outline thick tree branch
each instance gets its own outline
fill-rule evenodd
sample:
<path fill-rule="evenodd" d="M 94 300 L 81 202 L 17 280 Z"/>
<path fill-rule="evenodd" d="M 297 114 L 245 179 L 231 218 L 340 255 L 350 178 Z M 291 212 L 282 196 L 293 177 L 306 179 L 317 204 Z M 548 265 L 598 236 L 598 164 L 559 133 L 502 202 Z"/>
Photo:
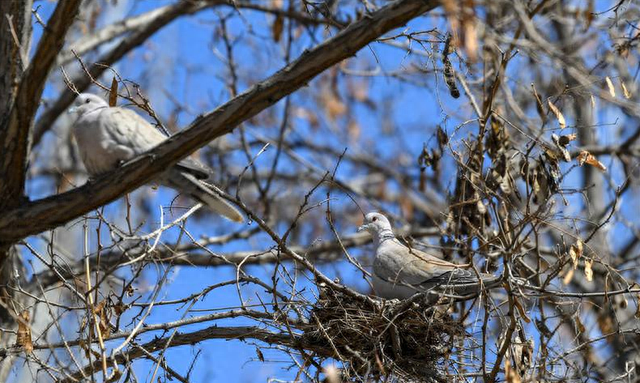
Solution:
<path fill-rule="evenodd" d="M 57 55 L 64 43 L 65 36 L 77 13 L 81 0 L 68 0 L 58 4 L 43 33 L 34 56 L 25 72 L 21 77 L 16 96 L 7 120 L 0 123 L 0 147 L 2 151 L 0 158 L 0 176 L 4 182 L 0 182 L 0 193 L 3 197 L 0 203 L 4 208 L 16 207 L 23 195 L 26 170 L 31 139 L 30 129 L 34 120 L 46 79 Z"/>
<path fill-rule="evenodd" d="M 264 251 L 241 251 L 223 254 L 214 253 L 201 250 L 206 244 L 190 245 L 181 247 L 176 250 L 174 245 L 159 247 L 145 257 L 141 257 L 149 249 L 146 243 L 126 249 L 102 250 L 100 256 L 94 255 L 90 257 L 88 262 L 92 270 L 98 268 L 106 272 L 116 269 L 122 264 L 139 257 L 141 262 L 155 261 L 182 266 L 212 267 L 234 265 L 270 264 L 284 261 L 276 249 L 271 249 Z M 291 251 L 304 255 L 306 259 L 315 262 L 332 262 L 343 256 L 342 249 L 356 248 L 372 242 L 372 237 L 365 233 L 357 233 L 343 236 L 340 241 L 324 241 L 307 248 L 300 246 L 290 246 Z M 84 272 L 85 260 L 83 259 L 74 264 L 64 268 L 49 264 L 49 269 L 39 272 L 24 288 L 27 292 L 36 293 L 42 287 L 46 289 L 59 282 L 61 277 L 65 279 L 70 279 Z M 409 236 L 416 238 L 439 236 L 441 234 L 439 228 L 413 228 L 396 230 L 396 234 L 402 237 Z"/>
<path fill-rule="evenodd" d="M 248 339 L 254 339 L 266 343 L 276 345 L 281 345 L 287 347 L 298 347 L 306 349 L 327 357 L 335 356 L 332 350 L 318 345 L 312 344 L 306 341 L 300 336 L 274 332 L 255 327 L 220 327 L 215 325 L 207 328 L 189 333 L 178 333 L 172 338 L 168 347 L 176 347 L 186 345 L 193 345 L 206 340 L 215 339 L 224 339 L 228 340 L 237 339 L 242 341 Z M 120 364 L 145 356 L 145 352 L 152 353 L 164 349 L 170 339 L 170 335 L 166 337 L 159 338 L 140 346 L 133 346 L 131 350 L 123 354 L 119 354 L 114 357 L 109 357 L 108 365 L 113 365 L 113 362 Z M 99 360 L 86 366 L 80 371 L 73 374 L 68 378 L 58 382 L 74 382 L 78 379 L 82 379 L 84 375 L 100 369 L 102 362 Z"/>
<path fill-rule="evenodd" d="M 58 56 L 56 66 L 65 65 L 76 59 L 72 51 L 79 55 L 82 55 L 95 49 L 105 43 L 112 41 L 118 37 L 130 32 L 145 29 L 154 24 L 166 14 L 171 14 L 177 17 L 188 14 L 193 14 L 206 7 L 218 4 L 225 5 L 240 9 L 248 9 L 287 17 L 297 21 L 302 24 L 316 25 L 327 24 L 339 27 L 343 27 L 342 25 L 334 21 L 315 18 L 302 13 L 283 9 L 245 2 L 240 2 L 228 0 L 224 1 L 212 1 L 202 2 L 197 7 L 187 7 L 188 2 L 181 2 L 152 10 L 148 12 L 119 21 L 104 27 L 94 33 L 81 38 Z M 175 9 L 180 9 L 180 13 L 175 13 Z"/>
<path fill-rule="evenodd" d="M 170 6 L 160 9 L 159 13 L 154 13 L 132 33 L 126 37 L 114 48 L 102 56 L 96 61 L 103 65 L 93 65 L 89 71 L 92 78 L 98 78 L 104 71 L 108 70 L 108 66 L 116 62 L 133 49 L 140 45 L 156 32 L 180 16 L 192 14 L 205 8 L 220 4 L 224 0 L 211 0 L 204 2 L 196 2 L 182 1 Z M 43 135 L 52 125 L 59 115 L 66 110 L 76 97 L 73 91 L 66 89 L 51 107 L 44 112 L 35 125 L 33 141 L 35 145 L 39 143 Z M 81 92 L 87 89 L 91 84 L 92 79 L 83 74 L 71 80 L 75 87 Z"/>
<path fill-rule="evenodd" d="M 11 242 L 65 223 L 115 199 L 119 196 L 140 186 L 171 165 L 182 159 L 212 140 L 230 132 L 239 124 L 278 102 L 282 98 L 300 88 L 326 69 L 353 55 L 376 38 L 439 5 L 435 0 L 424 1 L 402 0 L 388 5 L 354 23 L 330 39 L 305 53 L 296 60 L 267 79 L 257 84 L 213 111 L 198 118 L 186 129 L 173 136 L 147 154 L 140 157 L 109 174 L 72 191 L 33 202 L 7 212 L 0 220 L 0 242 Z"/>

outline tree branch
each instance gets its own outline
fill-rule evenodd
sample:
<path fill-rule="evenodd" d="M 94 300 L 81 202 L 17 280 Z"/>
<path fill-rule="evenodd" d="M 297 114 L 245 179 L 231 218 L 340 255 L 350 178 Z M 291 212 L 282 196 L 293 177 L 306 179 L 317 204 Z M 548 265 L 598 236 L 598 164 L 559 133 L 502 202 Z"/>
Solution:
<path fill-rule="evenodd" d="M 210 0 L 212 1 L 194 3 L 187 1 L 182 1 L 170 6 L 161 9 L 159 13 L 151 15 L 144 23 L 138 22 L 140 26 L 131 34 L 126 37 L 114 48 L 96 60 L 103 65 L 95 65 L 90 68 L 89 73 L 92 78 L 98 78 L 104 71 L 108 70 L 108 66 L 116 62 L 133 49 L 140 45 L 161 28 L 181 16 L 194 13 L 205 8 L 220 4 L 223 0 Z M 36 123 L 33 140 L 35 145 L 39 143 L 44 133 L 48 131 L 60 114 L 64 112 L 77 96 L 72 90 L 66 89 L 51 107 L 45 111 Z M 77 90 L 81 92 L 87 89 L 91 84 L 91 78 L 83 73 L 77 77 L 71 80 Z"/>
<path fill-rule="evenodd" d="M 241 326 L 237 327 L 220 327 L 215 325 L 204 329 L 189 333 L 176 333 L 173 337 L 168 347 L 176 347 L 186 345 L 192 345 L 206 340 L 215 339 L 237 340 L 253 339 L 270 344 L 281 345 L 287 347 L 300 347 L 315 352 L 324 356 L 330 357 L 334 355 L 332 351 L 324 347 L 307 342 L 300 336 L 274 332 L 261 329 L 257 327 Z M 113 357 L 109 357 L 107 362 L 109 366 L 115 363 L 122 364 L 135 359 L 143 357 L 147 354 L 143 351 L 150 353 L 164 349 L 171 336 L 166 337 L 159 338 L 140 346 L 135 346 L 128 352 Z M 93 363 L 82 368 L 82 370 L 70 375 L 67 379 L 60 380 L 59 383 L 66 383 L 75 382 L 80 379 L 85 375 L 100 368 L 102 364 L 102 360 L 98 360 Z"/>
<path fill-rule="evenodd" d="M 257 84 L 213 111 L 198 118 L 186 129 L 171 137 L 154 149 L 101 178 L 68 192 L 33 202 L 7 212 L 0 219 L 0 242 L 11 242 L 55 227 L 116 199 L 117 197 L 142 185 L 167 168 L 212 140 L 230 132 L 239 124 L 278 102 L 282 98 L 300 88 L 326 69 L 353 55 L 369 43 L 390 30 L 400 27 L 412 19 L 436 7 L 440 3 L 434 0 L 425 1 L 401 0 L 390 4 L 354 23 L 330 39 L 310 50 L 269 78 Z"/>
<path fill-rule="evenodd" d="M 64 44 L 65 36 L 77 13 L 81 0 L 70 0 L 59 3 L 44 30 L 33 58 L 21 79 L 16 96 L 7 120 L 1 123 L 0 138 L 0 145 L 3 154 L 0 158 L 0 176 L 3 182 L 0 183 L 0 193 L 3 197 L 1 203 L 5 209 L 19 205 L 23 194 L 26 175 L 26 170 L 31 141 L 31 128 L 45 83 L 56 56 Z"/>

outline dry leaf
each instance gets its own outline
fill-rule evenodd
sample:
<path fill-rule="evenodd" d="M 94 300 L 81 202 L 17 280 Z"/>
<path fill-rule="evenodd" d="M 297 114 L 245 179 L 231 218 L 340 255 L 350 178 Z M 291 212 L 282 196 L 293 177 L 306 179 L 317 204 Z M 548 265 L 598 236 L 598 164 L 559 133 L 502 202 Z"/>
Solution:
<path fill-rule="evenodd" d="M 96 4 L 96 5 L 92 10 L 90 14 L 88 22 L 88 26 L 89 32 L 93 33 L 95 30 L 97 24 L 98 18 L 102 13 L 102 7 L 98 4 Z"/>
<path fill-rule="evenodd" d="M 511 368 L 511 364 L 509 360 L 510 359 L 506 357 L 504 360 L 505 380 L 508 383 L 520 383 L 521 381 L 520 377 L 517 372 L 516 368 Z"/>
<path fill-rule="evenodd" d="M 589 0 L 588 5 L 587 3 L 587 8 L 584 10 L 583 15 L 585 19 L 585 31 L 589 29 L 594 18 L 594 0 Z"/>
<path fill-rule="evenodd" d="M 32 341 L 30 323 L 30 314 L 29 310 L 25 310 L 20 313 L 20 319 L 18 322 L 18 328 L 16 340 L 16 346 L 20 347 L 28 354 L 32 353 L 33 349 L 33 345 Z"/>
<path fill-rule="evenodd" d="M 534 97 L 536 101 L 536 108 L 540 117 L 544 123 L 547 119 L 545 111 L 544 110 L 543 104 L 539 95 L 536 90 L 534 83 L 531 83 L 531 87 L 533 92 Z"/>
<path fill-rule="evenodd" d="M 605 165 L 600 162 L 597 158 L 584 149 L 576 158 L 580 166 L 583 166 L 585 163 L 589 165 L 594 166 L 601 170 L 602 171 L 606 171 L 607 169 Z"/>
<path fill-rule="evenodd" d="M 450 94 L 453 98 L 460 98 L 460 92 L 456 85 L 455 76 L 455 71 L 449 59 L 445 56 L 443 60 L 444 69 L 443 71 L 445 82 L 449 90 Z"/>
<path fill-rule="evenodd" d="M 477 58 L 477 51 L 478 47 L 477 38 L 477 34 L 476 29 L 474 23 L 475 18 L 469 18 L 465 20 L 463 27 L 464 29 L 464 38 L 465 50 L 467 54 L 470 61 L 475 62 Z"/>
<path fill-rule="evenodd" d="M 596 105 L 596 101 L 594 95 L 592 94 L 590 95 L 591 103 L 591 107 L 595 109 Z"/>
<path fill-rule="evenodd" d="M 574 318 L 575 320 L 576 329 L 578 334 L 581 334 L 585 332 L 586 330 L 585 326 L 584 325 L 581 321 L 580 317 L 576 314 Z"/>
<path fill-rule="evenodd" d="M 623 93 L 623 94 L 626 99 L 630 99 L 632 95 L 631 94 L 627 88 L 625 84 L 621 79 L 620 82 L 621 86 Z"/>
<path fill-rule="evenodd" d="M 256 347 L 256 352 L 258 359 L 262 362 L 264 362 L 265 361 L 264 356 L 260 349 Z"/>
<path fill-rule="evenodd" d="M 351 120 L 353 121 L 350 121 L 347 127 L 347 133 L 350 141 L 352 142 L 356 142 L 360 137 L 361 129 L 359 124 L 355 120 Z"/>
<path fill-rule="evenodd" d="M 611 97 L 615 97 L 616 95 L 614 86 L 611 80 L 607 75 L 605 79 L 609 92 L 611 96 Z"/>
<path fill-rule="evenodd" d="M 590 282 L 593 281 L 593 271 L 592 269 L 593 259 L 586 259 L 585 262 L 585 267 L 584 271 L 586 280 Z"/>
<path fill-rule="evenodd" d="M 400 207 L 404 217 L 406 217 L 407 220 L 411 220 L 413 216 L 414 209 L 414 205 L 411 199 L 406 194 L 402 194 L 402 195 L 399 199 L 399 201 Z"/>
<path fill-rule="evenodd" d="M 573 264 L 573 269 L 577 268 L 578 260 L 579 256 L 578 256 L 574 246 L 573 245 L 570 247 L 569 254 Z"/>
<path fill-rule="evenodd" d="M 476 206 L 479 214 L 484 215 L 487 211 L 487 209 L 485 205 L 481 199 L 478 199 Z"/>
<path fill-rule="evenodd" d="M 517 309 L 522 319 L 527 323 L 531 323 L 531 320 L 526 313 L 525 309 L 524 308 L 518 299 L 514 298 L 513 303 L 514 301 L 514 305 Z"/>
<path fill-rule="evenodd" d="M 579 258 L 582 256 L 583 250 L 583 244 L 581 240 L 579 239 L 575 244 L 570 246 L 569 254 L 572 260 L 573 264 L 573 268 L 576 269 L 578 265 Z"/>
<path fill-rule="evenodd" d="M 441 151 L 442 151 L 445 146 L 446 145 L 447 145 L 449 141 L 449 137 L 445 130 L 440 126 L 438 124 L 437 131 L 437 135 L 438 145 Z"/>
<path fill-rule="evenodd" d="M 614 324 L 611 315 L 606 314 L 602 313 L 604 314 L 598 316 L 598 323 L 600 330 L 603 334 L 610 334 L 615 331 L 614 330 Z"/>
<path fill-rule="evenodd" d="M 325 112 L 330 120 L 333 121 L 347 113 L 347 107 L 340 99 L 338 95 L 333 92 L 329 87 L 324 87 L 320 94 L 320 102 L 323 107 Z"/>
<path fill-rule="evenodd" d="M 112 80 L 112 82 L 109 95 L 109 106 L 111 107 L 115 107 L 117 103 L 118 82 L 115 76 L 114 76 Z"/>
<path fill-rule="evenodd" d="M 565 274 L 563 280 L 563 284 L 566 285 L 570 283 L 572 279 L 574 274 L 574 270 L 573 268 L 569 268 L 567 272 Z"/>
<path fill-rule="evenodd" d="M 559 123 L 560 128 L 563 129 L 567 126 L 566 125 L 565 118 L 564 117 L 560 111 L 551 101 L 552 100 L 548 100 L 548 105 L 551 111 L 556 117 Z"/>
<path fill-rule="evenodd" d="M 109 322 L 110 320 L 110 315 L 109 309 L 105 308 L 107 301 L 103 300 L 97 304 L 94 308 L 94 313 L 98 316 L 99 320 L 99 326 L 100 332 L 102 337 L 105 338 L 109 337 L 111 332 L 111 327 Z"/>
<path fill-rule="evenodd" d="M 637 294 L 636 303 L 637 307 L 635 315 L 636 318 L 640 319 L 640 293 Z"/>
<path fill-rule="evenodd" d="M 557 134 L 552 134 L 552 140 L 554 143 L 556 147 L 557 151 L 559 151 L 562 156 L 565 162 L 570 162 L 571 160 L 571 156 L 569 152 L 566 148 L 567 145 L 569 141 L 566 138 L 561 141 L 561 138 L 556 135 Z M 564 137 L 568 137 L 566 136 L 561 136 Z M 565 143 L 566 141 L 566 144 L 561 144 Z"/>
<path fill-rule="evenodd" d="M 272 36 L 275 42 L 279 42 L 281 37 L 284 25 L 284 20 L 282 16 L 278 14 L 275 19 L 272 25 Z"/>

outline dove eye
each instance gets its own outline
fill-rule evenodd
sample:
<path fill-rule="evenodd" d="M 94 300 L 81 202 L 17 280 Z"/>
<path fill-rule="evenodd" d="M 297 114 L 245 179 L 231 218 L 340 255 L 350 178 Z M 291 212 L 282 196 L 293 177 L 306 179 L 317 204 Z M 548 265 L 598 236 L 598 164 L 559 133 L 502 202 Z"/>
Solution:
<path fill-rule="evenodd" d="M 376 222 L 374 221 L 377 221 L 377 217 L 373 217 L 372 220 L 372 221 Z"/>
<path fill-rule="evenodd" d="M 84 102 L 88 104 L 89 102 L 90 104 L 90 101 L 92 100 L 88 99 Z"/>

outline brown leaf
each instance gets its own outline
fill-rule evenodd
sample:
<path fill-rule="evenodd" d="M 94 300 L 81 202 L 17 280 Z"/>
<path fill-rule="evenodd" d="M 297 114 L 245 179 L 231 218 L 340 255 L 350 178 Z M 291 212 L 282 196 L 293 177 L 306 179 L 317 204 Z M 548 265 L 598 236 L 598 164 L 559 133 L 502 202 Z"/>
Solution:
<path fill-rule="evenodd" d="M 569 254 L 572 260 L 574 270 L 575 269 L 576 269 L 578 265 L 579 258 L 582 256 L 583 250 L 583 244 L 582 242 L 579 238 L 576 244 L 570 246 Z"/>
<path fill-rule="evenodd" d="M 585 19 L 585 24 L 586 24 L 584 29 L 585 31 L 589 29 L 594 18 L 594 0 L 589 0 L 587 6 L 588 7 L 584 10 L 583 15 Z"/>
<path fill-rule="evenodd" d="M 585 267 L 584 271 L 586 280 L 590 282 L 593 281 L 593 271 L 592 269 L 593 259 L 585 259 Z"/>
<path fill-rule="evenodd" d="M 311 128 L 315 130 L 319 128 L 319 121 L 316 113 L 312 113 L 310 110 L 300 107 L 298 107 L 294 109 L 293 114 L 298 118 L 300 118 L 306 120 L 309 124 Z"/>
<path fill-rule="evenodd" d="M 444 129 L 439 125 L 438 124 L 437 131 L 437 137 L 438 145 L 441 151 L 443 151 L 445 146 L 447 145 L 449 141 L 449 137 Z"/>
<path fill-rule="evenodd" d="M 109 106 L 114 108 L 117 104 L 117 99 L 118 93 L 117 95 L 118 89 L 118 82 L 116 77 L 114 76 L 112 80 L 112 82 L 109 95 Z"/>
<path fill-rule="evenodd" d="M 279 42 L 281 37 L 284 25 L 284 18 L 279 14 L 278 14 L 275 19 L 272 25 L 272 35 L 275 42 Z"/>
<path fill-rule="evenodd" d="M 97 23 L 98 17 L 101 15 L 102 11 L 100 4 L 96 4 L 91 11 L 90 16 L 89 14 L 88 26 L 89 32 L 93 33 L 95 30 Z"/>
<path fill-rule="evenodd" d="M 404 217 L 408 220 L 411 221 L 413 216 L 414 210 L 414 205 L 412 201 L 407 195 L 406 193 L 403 193 L 399 199 L 400 207 Z"/>
<path fill-rule="evenodd" d="M 265 361 L 264 356 L 260 349 L 256 347 L 256 352 L 258 359 L 262 362 L 264 362 Z"/>
<path fill-rule="evenodd" d="M 96 305 L 95 305 L 93 310 L 96 315 L 98 319 L 98 327 L 100 331 L 100 335 L 104 338 L 108 337 L 111 332 L 111 327 L 109 322 L 110 318 L 110 309 L 106 307 L 107 299 L 101 301 Z M 95 335 L 93 326 L 91 326 L 90 329 L 92 336 Z"/>
<path fill-rule="evenodd" d="M 16 340 L 16 346 L 21 347 L 27 354 L 31 354 L 33 350 L 33 346 L 31 334 L 30 321 L 30 314 L 29 310 L 25 310 L 20 313 L 20 319 L 18 322 L 18 328 Z"/>
<path fill-rule="evenodd" d="M 328 87 L 326 87 L 321 91 L 319 99 L 320 103 L 323 107 L 325 112 L 330 120 L 334 121 L 345 114 L 346 114 L 347 110 L 347 106 L 343 103 L 339 96 Z"/>
<path fill-rule="evenodd" d="M 614 327 L 613 318 L 609 315 L 605 313 L 602 313 L 598 318 L 598 325 L 600 329 L 600 331 L 604 334 L 609 334 L 613 332 L 614 331 Z"/>
<path fill-rule="evenodd" d="M 351 142 L 356 142 L 360 137 L 361 130 L 360 126 L 357 121 L 353 120 L 351 121 L 350 121 L 347 127 L 347 130 L 348 136 Z"/>
<path fill-rule="evenodd" d="M 551 101 L 552 100 L 547 100 L 550 111 L 555 115 L 558 121 L 560 128 L 563 129 L 566 127 L 566 122 L 564 117 L 560 111 Z"/>
<path fill-rule="evenodd" d="M 465 46 L 465 50 L 467 54 L 470 61 L 475 62 L 477 58 L 477 51 L 478 47 L 477 38 L 477 33 L 475 25 L 475 18 L 470 18 L 466 20 L 465 19 L 464 28 Z"/>
<path fill-rule="evenodd" d="M 536 108 L 539 115 L 543 122 L 546 122 L 547 118 L 545 113 L 544 110 L 543 104 L 539 95 L 536 90 L 534 83 L 531 83 L 531 87 L 533 92 L 534 97 L 536 101 Z"/>
<path fill-rule="evenodd" d="M 585 333 L 586 329 L 584 325 L 581 321 L 580 316 L 576 314 L 574 318 L 576 327 L 576 330 L 578 334 L 582 334 Z"/>
<path fill-rule="evenodd" d="M 521 379 L 517 372 L 517 368 L 513 368 L 512 369 L 510 360 L 506 357 L 504 359 L 505 381 L 508 383 L 521 383 Z"/>
<path fill-rule="evenodd" d="M 556 150 L 561 154 L 564 161 L 569 162 L 571 161 L 571 157 L 569 152 L 566 148 L 566 144 L 564 145 L 561 144 L 560 139 L 556 134 L 552 134 L 552 140 L 556 146 Z M 563 136 L 561 137 L 565 137 L 567 136 Z M 563 140 L 563 142 L 565 141 L 567 140 Z"/>
<path fill-rule="evenodd" d="M 583 166 L 585 163 L 589 165 L 594 166 L 601 170 L 602 171 L 606 171 L 607 169 L 605 165 L 600 162 L 597 158 L 584 149 L 576 158 L 580 166 Z"/>
<path fill-rule="evenodd" d="M 616 95 L 614 86 L 611 80 L 607 75 L 605 78 L 605 79 L 609 92 L 611 96 L 611 97 L 615 97 Z"/>
<path fill-rule="evenodd" d="M 626 99 L 630 99 L 632 95 L 631 94 L 627 88 L 624 82 L 620 78 L 620 83 L 623 93 L 623 94 Z"/>
<path fill-rule="evenodd" d="M 478 199 L 476 206 L 478 213 L 482 215 L 486 213 L 487 211 L 487 209 L 485 205 L 482 200 L 483 199 Z"/>
<path fill-rule="evenodd" d="M 563 280 L 563 284 L 566 285 L 570 283 L 573 277 L 574 273 L 575 272 L 573 268 L 569 268 L 565 274 Z"/>
<path fill-rule="evenodd" d="M 518 299 L 514 298 L 513 302 L 519 313 L 522 319 L 527 323 L 531 323 L 531 320 L 526 313 L 525 309 L 524 308 Z"/>

